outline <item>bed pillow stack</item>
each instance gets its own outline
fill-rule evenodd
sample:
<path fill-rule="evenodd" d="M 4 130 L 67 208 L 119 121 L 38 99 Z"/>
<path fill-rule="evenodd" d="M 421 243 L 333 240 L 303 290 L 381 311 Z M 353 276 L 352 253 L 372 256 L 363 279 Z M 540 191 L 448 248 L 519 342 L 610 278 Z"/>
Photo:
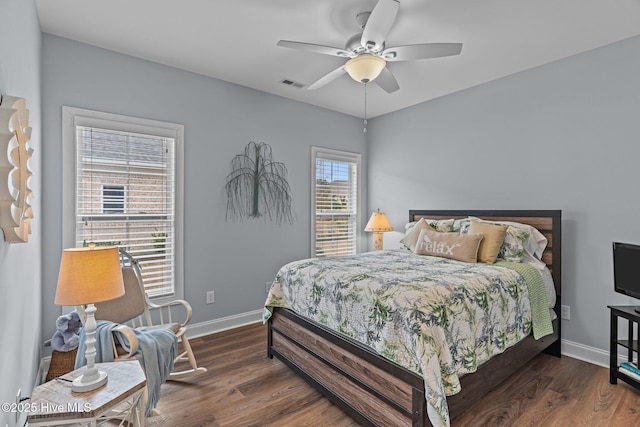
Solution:
<path fill-rule="evenodd" d="M 465 262 L 476 263 L 478 258 L 478 251 L 484 236 L 479 234 L 475 236 L 469 233 L 463 234 L 454 231 L 454 219 L 434 220 L 422 218 L 419 221 L 407 224 L 406 228 L 407 232 L 400 242 L 408 249 L 417 254 L 422 255 L 429 255 L 447 258 Z"/>
<path fill-rule="evenodd" d="M 475 217 L 470 217 L 456 220 L 452 219 L 437 220 L 422 218 L 418 221 L 406 224 L 406 234 L 400 242 L 409 250 L 417 254 L 425 255 L 440 256 L 467 262 L 478 262 L 492 264 L 498 260 L 531 263 L 537 260 L 539 264 L 544 265 L 539 259 L 547 243 L 546 238 L 532 226 L 510 222 L 498 222 L 485 220 Z M 477 250 L 477 258 L 473 260 L 473 251 L 477 238 L 465 239 L 461 235 L 482 235 Z M 455 250 L 448 247 L 456 244 L 457 252 L 465 252 L 459 256 L 451 253 Z M 422 234 L 423 230 L 429 231 Z"/>
<path fill-rule="evenodd" d="M 498 222 L 486 220 L 475 217 L 469 217 L 456 223 L 457 227 L 461 233 L 467 233 L 472 220 L 479 222 L 508 226 L 504 241 L 498 255 L 498 260 L 502 260 L 514 262 L 524 262 L 541 269 L 545 268 L 545 264 L 541 261 L 542 255 L 548 243 L 547 238 L 538 230 L 534 227 L 530 225 L 515 222 L 503 221 Z"/>

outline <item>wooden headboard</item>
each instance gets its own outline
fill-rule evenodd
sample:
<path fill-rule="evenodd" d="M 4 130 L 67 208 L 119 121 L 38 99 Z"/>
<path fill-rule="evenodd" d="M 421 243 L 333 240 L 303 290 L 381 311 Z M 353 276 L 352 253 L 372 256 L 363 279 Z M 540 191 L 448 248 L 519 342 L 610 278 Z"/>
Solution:
<path fill-rule="evenodd" d="M 534 226 L 548 239 L 548 244 L 543 254 L 542 259 L 546 264 L 551 272 L 556 290 L 557 298 L 554 310 L 559 317 L 561 304 L 561 210 L 409 210 L 409 221 L 416 221 L 421 218 L 440 219 L 446 219 L 450 218 L 459 219 L 474 216 L 488 220 L 517 222 Z"/>

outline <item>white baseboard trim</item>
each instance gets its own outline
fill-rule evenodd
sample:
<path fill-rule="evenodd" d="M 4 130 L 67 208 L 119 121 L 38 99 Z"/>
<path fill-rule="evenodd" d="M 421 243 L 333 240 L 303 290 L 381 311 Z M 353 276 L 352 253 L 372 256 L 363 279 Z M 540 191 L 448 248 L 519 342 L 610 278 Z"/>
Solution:
<path fill-rule="evenodd" d="M 263 310 L 257 310 L 248 312 L 203 322 L 188 325 L 186 334 L 188 338 L 194 338 L 219 332 L 251 324 L 257 323 L 262 321 Z"/>
<path fill-rule="evenodd" d="M 257 310 L 243 313 L 209 321 L 192 324 L 189 325 L 186 333 L 188 338 L 194 338 L 231 329 L 255 323 L 262 322 L 262 310 Z M 46 356 L 41 359 L 39 365 L 34 387 L 44 383 L 51 361 L 51 356 Z"/>
<path fill-rule="evenodd" d="M 575 342 L 563 339 L 561 342 L 561 354 L 570 357 L 609 369 L 610 352 L 597 348 L 588 346 Z M 625 361 L 623 358 L 619 357 L 619 363 Z"/>
<path fill-rule="evenodd" d="M 262 309 L 249 312 L 243 313 L 209 321 L 192 324 L 187 328 L 187 338 L 194 338 L 260 322 L 262 321 Z M 561 342 L 561 351 L 562 355 L 570 357 L 590 363 L 605 368 L 609 368 L 609 352 L 604 350 L 564 339 Z M 49 367 L 51 357 L 44 357 L 41 360 L 36 379 L 35 387 L 43 382 Z M 623 357 L 619 356 L 619 364 L 627 360 Z"/>
<path fill-rule="evenodd" d="M 50 366 L 51 360 L 51 356 L 46 356 L 41 359 L 39 365 L 37 373 L 35 380 L 34 388 L 44 383 Z"/>
<path fill-rule="evenodd" d="M 243 313 L 209 321 L 189 325 L 187 332 L 188 338 L 194 338 L 235 328 L 255 323 L 262 322 L 262 309 L 249 312 Z M 564 339 L 561 342 L 561 354 L 567 356 L 606 368 L 609 368 L 609 351 L 607 351 L 568 340 Z M 619 364 L 627 360 L 623 357 L 619 356 Z"/>
<path fill-rule="evenodd" d="M 255 323 L 262 322 L 262 309 L 249 312 L 243 313 L 209 321 L 189 325 L 187 332 L 188 338 L 194 338 L 235 328 Z M 561 354 L 567 356 L 606 368 L 609 368 L 609 351 L 607 351 L 568 340 L 564 339 L 561 342 Z M 619 356 L 619 364 L 627 360 Z"/>

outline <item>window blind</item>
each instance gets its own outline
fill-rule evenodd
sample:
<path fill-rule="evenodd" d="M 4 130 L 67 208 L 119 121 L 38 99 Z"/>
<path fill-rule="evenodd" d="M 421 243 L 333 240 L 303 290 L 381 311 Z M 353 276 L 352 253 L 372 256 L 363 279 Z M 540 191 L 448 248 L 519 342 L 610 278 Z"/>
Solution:
<path fill-rule="evenodd" d="M 171 138 L 76 125 L 76 246 L 83 246 L 91 242 L 101 245 L 116 245 L 128 251 L 139 263 L 146 292 L 150 297 L 174 294 L 175 246 L 175 140 Z"/>
<path fill-rule="evenodd" d="M 319 152 L 315 156 L 314 223 L 314 249 L 313 256 L 319 257 L 355 254 L 357 249 L 358 187 L 358 161 L 350 158 L 337 156 Z"/>

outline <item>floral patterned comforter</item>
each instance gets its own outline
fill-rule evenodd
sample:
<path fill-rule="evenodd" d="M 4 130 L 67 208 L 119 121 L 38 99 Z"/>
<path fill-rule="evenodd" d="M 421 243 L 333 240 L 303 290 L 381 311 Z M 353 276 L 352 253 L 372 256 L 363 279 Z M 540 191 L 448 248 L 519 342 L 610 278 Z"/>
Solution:
<path fill-rule="evenodd" d="M 265 321 L 271 316 L 271 307 L 285 307 L 369 346 L 383 356 L 422 376 L 425 383 L 428 416 L 434 426 L 449 426 L 449 416 L 446 397 L 460 391 L 459 376 L 476 370 L 479 365 L 529 335 L 532 325 L 529 290 L 522 276 L 514 270 L 494 265 L 465 263 L 437 257 L 421 256 L 401 251 L 378 251 L 343 257 L 301 260 L 287 264 L 280 270 L 265 302 Z"/>

